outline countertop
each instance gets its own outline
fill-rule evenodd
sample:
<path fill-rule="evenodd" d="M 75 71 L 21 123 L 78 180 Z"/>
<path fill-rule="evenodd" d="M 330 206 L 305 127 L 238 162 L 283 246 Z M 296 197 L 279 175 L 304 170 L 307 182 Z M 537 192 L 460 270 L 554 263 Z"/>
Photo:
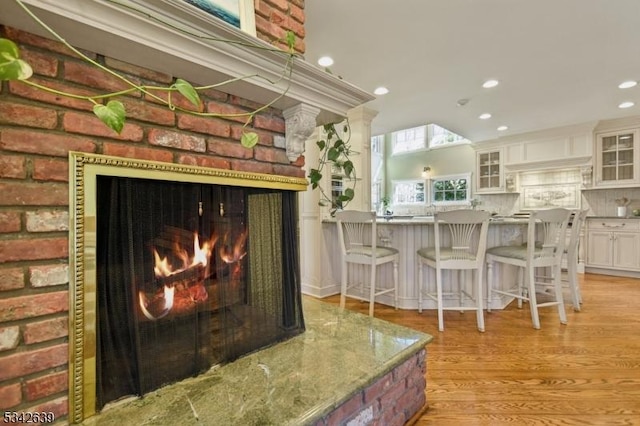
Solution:
<path fill-rule="evenodd" d="M 603 219 L 607 220 L 616 219 L 635 219 L 640 220 L 640 216 L 630 216 L 626 217 L 612 216 L 587 216 L 587 220 L 592 219 L 596 219 L 600 220 Z"/>

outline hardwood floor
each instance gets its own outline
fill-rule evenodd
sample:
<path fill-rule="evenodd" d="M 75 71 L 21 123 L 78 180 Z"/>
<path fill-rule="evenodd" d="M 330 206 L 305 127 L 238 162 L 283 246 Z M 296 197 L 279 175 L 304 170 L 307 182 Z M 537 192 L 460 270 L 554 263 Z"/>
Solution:
<path fill-rule="evenodd" d="M 434 336 L 434 340 L 427 347 L 427 399 L 430 409 L 418 420 L 417 425 L 457 426 L 470 425 L 640 425 L 640 280 L 591 274 L 586 274 L 581 278 L 583 297 L 582 312 L 576 312 L 567 304 L 568 325 L 560 325 L 556 307 L 541 308 L 541 330 L 533 330 L 527 303 L 520 311 L 515 302 L 503 310 L 485 314 L 486 333 L 479 333 L 476 328 L 475 312 L 444 312 L 445 332 L 438 332 L 436 312 L 397 310 L 377 303 L 375 307 L 376 317 L 419 330 Z M 348 298 L 347 308 L 367 314 L 368 304 Z M 338 304 L 340 296 L 332 296 L 321 300 Z"/>

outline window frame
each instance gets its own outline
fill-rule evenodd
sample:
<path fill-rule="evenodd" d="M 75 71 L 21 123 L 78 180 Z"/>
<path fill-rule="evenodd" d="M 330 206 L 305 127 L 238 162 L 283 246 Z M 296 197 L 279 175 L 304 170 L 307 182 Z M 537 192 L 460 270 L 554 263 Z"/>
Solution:
<path fill-rule="evenodd" d="M 428 129 L 426 125 L 421 125 L 395 131 L 391 133 L 391 156 L 396 156 L 410 154 L 414 153 L 428 150 Z M 422 129 L 423 133 L 423 138 L 415 138 L 410 141 L 412 142 L 406 142 L 408 143 L 420 141 L 421 146 L 417 148 L 400 151 L 396 151 L 396 147 L 399 143 L 397 140 L 399 135 L 404 133 L 408 133 L 411 131 L 415 131 L 418 129 Z"/>
<path fill-rule="evenodd" d="M 429 188 L 428 183 L 426 179 L 405 179 L 401 180 L 392 180 L 391 185 L 392 189 L 391 194 L 392 201 L 390 202 L 395 206 L 417 206 L 428 205 L 429 197 Z M 398 185 L 414 185 L 416 186 L 420 184 L 422 185 L 422 192 L 416 191 L 415 198 L 418 199 L 418 194 L 422 193 L 422 201 L 404 201 L 402 202 L 398 200 L 396 189 Z"/>
<path fill-rule="evenodd" d="M 468 172 L 466 173 L 462 173 L 449 175 L 435 176 L 431 178 L 429 187 L 430 191 L 429 198 L 433 206 L 457 206 L 470 205 L 472 197 L 472 184 L 471 179 L 472 173 Z M 460 180 L 465 178 L 466 182 L 466 189 L 465 187 L 466 197 L 464 200 L 450 200 L 436 201 L 435 198 L 437 192 L 446 192 L 446 190 L 442 191 L 434 189 L 437 182 L 456 180 Z M 449 191 L 455 191 L 454 189 Z"/>
<path fill-rule="evenodd" d="M 428 124 L 428 141 L 427 145 L 430 150 L 439 149 L 455 146 L 463 145 L 467 145 L 471 143 L 471 141 L 445 128 L 434 123 Z M 447 136 L 452 136 L 455 140 L 450 142 L 446 142 L 435 145 L 433 144 L 433 140 L 436 136 L 436 128 L 443 131 L 442 132 L 438 131 L 438 133 L 442 133 Z"/>

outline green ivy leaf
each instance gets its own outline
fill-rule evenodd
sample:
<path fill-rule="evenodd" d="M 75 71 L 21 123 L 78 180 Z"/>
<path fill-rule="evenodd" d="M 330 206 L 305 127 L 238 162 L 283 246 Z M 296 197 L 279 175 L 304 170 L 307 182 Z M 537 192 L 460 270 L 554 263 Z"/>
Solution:
<path fill-rule="evenodd" d="M 322 178 L 322 175 L 319 170 L 315 169 L 311 169 L 311 170 L 308 176 L 312 185 L 313 189 L 317 188 L 318 185 Z"/>
<path fill-rule="evenodd" d="M 94 114 L 106 125 L 120 135 L 124 125 L 126 115 L 124 105 L 119 101 L 111 100 L 105 105 L 100 104 L 94 105 L 93 110 Z"/>
<path fill-rule="evenodd" d="M 324 150 L 326 145 L 326 142 L 323 140 L 318 140 L 316 143 L 320 150 Z"/>
<path fill-rule="evenodd" d="M 340 151 L 333 147 L 329 149 L 327 153 L 327 157 L 329 161 L 335 161 L 339 158 L 340 154 Z"/>
<path fill-rule="evenodd" d="M 346 188 L 344 191 L 342 196 L 345 197 L 347 197 L 342 201 L 350 201 L 354 198 L 355 194 L 354 190 L 351 188 Z"/>
<path fill-rule="evenodd" d="M 187 99 L 191 102 L 194 106 L 199 107 L 201 102 L 199 95 L 195 88 L 188 82 L 182 79 L 178 78 L 173 86 Z"/>
<path fill-rule="evenodd" d="M 343 140 L 339 139 L 334 143 L 333 147 L 341 152 L 342 152 L 345 150 L 346 146 Z"/>
<path fill-rule="evenodd" d="M 10 40 L 2 38 L 0 38 L 0 80 L 25 80 L 31 77 L 33 73 L 31 66 L 26 62 L 20 59 L 19 58 L 19 50 L 16 44 Z"/>
<path fill-rule="evenodd" d="M 295 35 L 290 29 L 286 34 L 286 41 L 288 48 L 292 51 L 294 50 L 295 42 Z"/>
<path fill-rule="evenodd" d="M 246 148 L 253 148 L 258 142 L 259 138 L 256 132 L 246 132 L 242 134 L 241 139 L 241 144 Z"/>
<path fill-rule="evenodd" d="M 352 174 L 354 170 L 354 165 L 352 161 L 348 160 L 342 164 L 342 167 L 347 177 L 351 177 Z"/>

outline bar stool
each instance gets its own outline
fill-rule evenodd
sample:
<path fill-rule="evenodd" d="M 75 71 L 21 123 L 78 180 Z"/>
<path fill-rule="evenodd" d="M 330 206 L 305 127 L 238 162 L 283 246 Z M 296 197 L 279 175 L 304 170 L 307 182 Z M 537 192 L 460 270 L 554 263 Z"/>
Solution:
<path fill-rule="evenodd" d="M 548 306 L 557 306 L 561 324 L 567 324 L 567 319 L 563 300 L 561 278 L 561 268 L 566 239 L 566 230 L 571 211 L 566 209 L 557 208 L 532 212 L 529 218 L 527 229 L 527 245 L 511 246 L 499 246 L 488 249 L 486 253 L 486 259 L 488 266 L 488 277 L 489 297 L 488 310 L 491 311 L 491 298 L 494 293 L 511 297 L 518 300 L 518 306 L 521 307 L 523 301 L 529 301 L 533 327 L 539 330 L 540 324 L 538 308 Z M 505 291 L 495 288 L 494 267 L 495 262 L 517 266 L 521 268 L 519 276 L 524 275 L 524 280 L 519 279 L 515 287 Z M 555 295 L 554 300 L 541 303 L 537 302 L 536 289 L 535 270 L 540 267 L 551 268 L 551 277 Z M 538 241 L 535 236 L 541 237 Z"/>
<path fill-rule="evenodd" d="M 574 210 L 570 217 L 571 228 L 569 234 L 569 240 L 565 248 L 563 253 L 567 271 L 566 278 L 562 277 L 563 288 L 568 288 L 570 293 L 573 309 L 574 311 L 579 312 L 581 309 L 582 300 L 577 270 L 579 258 L 578 252 L 579 248 L 580 235 L 585 222 L 588 210 Z M 553 280 L 547 275 L 536 276 L 536 286 L 553 287 Z"/>
<path fill-rule="evenodd" d="M 484 332 L 483 297 L 484 293 L 482 287 L 488 226 L 490 218 L 490 212 L 475 210 L 455 210 L 446 212 L 439 212 L 434 215 L 434 231 L 435 247 L 422 248 L 417 251 L 419 289 L 418 306 L 421 313 L 423 296 L 436 301 L 437 306 L 439 331 L 444 331 L 443 310 L 450 310 L 462 311 L 475 309 L 477 318 L 477 327 L 479 331 Z M 445 292 L 442 276 L 442 270 L 468 270 L 475 271 L 475 277 L 474 284 L 470 290 L 466 290 L 466 284 L 457 279 L 457 292 Z M 423 278 L 423 270 L 424 264 L 436 270 L 435 292 L 429 289 Z M 453 306 L 444 303 L 444 296 L 453 296 L 458 298 L 457 305 Z M 471 301 L 474 306 L 469 306 L 465 301 Z"/>
<path fill-rule="evenodd" d="M 571 224 L 571 230 L 569 243 L 565 251 L 567 266 L 567 281 L 571 293 L 574 312 L 581 310 L 582 299 L 580 285 L 577 270 L 579 258 L 579 247 L 580 235 L 585 222 L 588 211 L 587 209 L 574 212 Z"/>
<path fill-rule="evenodd" d="M 378 246 L 377 241 L 376 216 L 375 212 L 351 210 L 353 211 L 339 211 L 335 214 L 341 251 L 341 289 L 340 306 L 344 309 L 347 296 L 352 297 L 356 296 L 348 294 L 348 290 L 354 286 L 348 286 L 348 264 L 355 264 L 366 265 L 370 267 L 370 285 L 368 298 L 366 298 L 362 282 L 360 298 L 369 301 L 369 315 L 373 317 L 375 298 L 384 294 L 393 293 L 394 299 L 394 306 L 397 310 L 398 292 L 398 271 L 399 251 L 390 247 Z M 376 288 L 376 271 L 378 266 L 389 262 L 393 262 L 393 288 Z"/>

